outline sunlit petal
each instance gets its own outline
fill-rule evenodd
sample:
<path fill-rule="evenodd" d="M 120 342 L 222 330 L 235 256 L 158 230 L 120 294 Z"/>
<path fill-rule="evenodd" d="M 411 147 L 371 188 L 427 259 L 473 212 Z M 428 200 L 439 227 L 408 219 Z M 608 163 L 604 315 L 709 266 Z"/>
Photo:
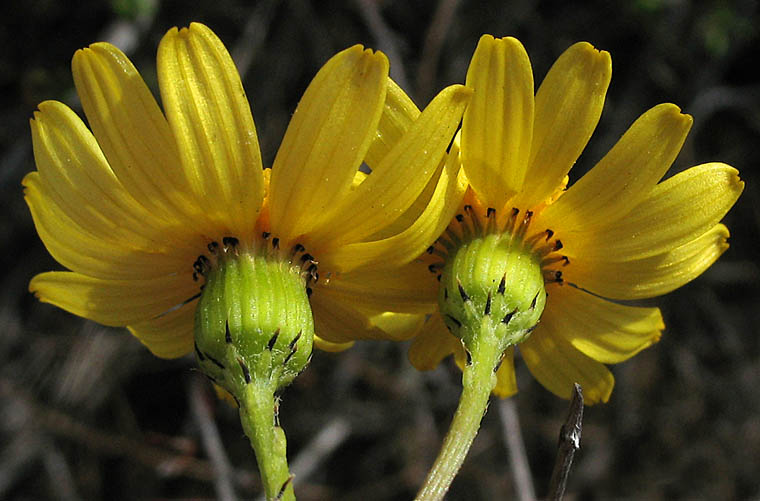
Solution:
<path fill-rule="evenodd" d="M 87 48 L 77 51 L 72 62 L 74 81 L 87 118 L 100 147 L 119 181 L 132 196 L 157 216 L 170 221 L 179 220 L 187 223 L 193 218 L 201 218 L 200 209 L 190 193 L 172 132 L 155 99 L 131 62 L 120 50 L 108 43 L 96 43 Z"/>
<path fill-rule="evenodd" d="M 618 220 L 646 197 L 669 168 L 681 149 L 692 123 L 692 117 L 680 113 L 680 108 L 671 104 L 662 104 L 651 109 L 637 120 L 603 159 L 543 212 L 542 217 L 546 219 L 548 227 L 561 228 L 565 231 L 585 231 L 601 227 L 611 221 Z"/>
<path fill-rule="evenodd" d="M 720 255 L 728 249 L 729 230 L 722 224 L 718 224 L 694 240 L 658 255 L 645 258 L 618 262 L 601 259 L 574 258 L 564 272 L 565 279 L 595 293 L 614 299 L 637 299 L 653 297 L 668 293 L 698 277 L 717 260 Z"/>
<path fill-rule="evenodd" d="M 314 339 L 314 346 L 323 351 L 330 352 L 338 352 L 343 351 L 350 348 L 355 344 L 353 341 L 344 343 L 336 343 L 328 341 L 319 336 L 320 335 L 315 334 Z"/>
<path fill-rule="evenodd" d="M 570 256 L 590 260 L 595 259 L 618 262 L 642 259 L 664 253 L 698 238 L 718 223 L 737 200 L 744 187 L 736 169 L 721 163 L 708 163 L 684 171 L 655 186 L 643 200 L 619 221 L 610 221 L 607 225 L 592 232 L 566 232 L 560 235 L 566 248 L 562 251 Z"/>
<path fill-rule="evenodd" d="M 323 225 L 337 202 L 343 198 L 351 187 L 354 177 L 373 140 L 383 109 L 387 87 L 388 61 L 382 53 L 369 50 L 358 45 L 341 52 L 329 60 L 315 76 L 302 98 L 292 118 L 273 165 L 271 184 L 271 221 L 273 231 L 284 240 L 288 241 Z"/>
<path fill-rule="evenodd" d="M 611 77 L 611 59 L 609 53 L 597 50 L 587 42 L 579 42 L 567 49 L 556 61 L 540 86 L 535 98 L 535 114 L 530 158 L 525 185 L 512 204 L 518 207 L 531 208 L 547 199 L 560 184 L 585 147 L 597 124 L 603 108 L 606 93 Z"/>
<path fill-rule="evenodd" d="M 501 209 L 507 200 L 522 188 L 531 149 L 534 113 L 534 87 L 532 70 L 528 56 L 522 44 L 514 38 L 495 39 L 487 34 L 480 39 L 467 72 L 466 85 L 474 90 L 473 98 L 464 115 L 462 131 L 462 156 L 468 178 L 481 200 L 486 206 Z"/>
<path fill-rule="evenodd" d="M 370 316 L 370 323 L 374 326 L 379 328 L 385 333 L 387 338 L 396 341 L 404 341 L 416 335 L 423 327 L 425 323 L 426 315 L 422 314 L 384 312 Z"/>
<path fill-rule="evenodd" d="M 114 235 L 93 233 L 70 218 L 47 191 L 46 186 L 40 182 L 39 173 L 33 172 L 26 175 L 23 182 L 25 189 L 24 194 L 32 215 L 37 232 L 48 250 L 54 258 L 69 269 L 97 278 L 110 279 L 127 279 L 136 277 L 153 278 L 163 276 L 184 268 L 188 270 L 195 257 L 191 249 L 180 246 L 172 250 L 134 249 L 126 246 Z"/>
<path fill-rule="evenodd" d="M 262 167 L 257 137 L 249 105 L 234 63 L 222 43 L 209 28 L 194 22 L 189 28 L 172 29 L 162 39 L 158 53 L 158 70 L 162 99 L 169 123 L 176 139 L 181 161 L 196 200 L 201 201 L 206 215 L 224 234 L 235 234 L 242 238 L 252 235 L 255 220 L 263 198 L 263 186 Z"/>
<path fill-rule="evenodd" d="M 106 236 L 128 248 L 154 247 L 158 249 L 164 248 L 163 242 L 179 235 L 168 231 L 169 227 L 151 217 L 149 212 L 126 191 L 111 170 L 94 138 L 78 116 L 66 106 L 57 102 L 48 101 L 40 104 L 31 126 L 34 154 L 40 181 L 51 198 L 69 217 L 94 234 Z"/>

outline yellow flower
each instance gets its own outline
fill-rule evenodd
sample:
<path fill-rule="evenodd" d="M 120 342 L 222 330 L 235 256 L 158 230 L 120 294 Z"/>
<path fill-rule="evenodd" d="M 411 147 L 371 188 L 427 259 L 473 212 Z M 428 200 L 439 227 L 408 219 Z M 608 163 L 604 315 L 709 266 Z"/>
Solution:
<path fill-rule="evenodd" d="M 415 317 L 386 318 L 368 304 L 358 305 L 330 288 L 345 282 L 345 289 L 371 296 L 377 283 L 392 287 L 395 281 L 372 268 L 379 262 L 386 270 L 409 263 L 448 224 L 446 220 L 402 218 L 411 206 L 442 204 L 464 185 L 459 170 L 441 163 L 471 93 L 460 85 L 443 90 L 421 114 L 388 76 L 388 61 L 384 54 L 354 46 L 336 55 L 325 64 L 307 89 L 290 123 L 271 170 L 263 170 L 255 127 L 243 87 L 233 62 L 220 40 L 205 26 L 193 23 L 189 28 L 167 32 L 158 50 L 158 75 L 164 113 L 129 60 L 114 46 L 100 42 L 75 53 L 72 64 L 75 83 L 92 133 L 71 109 L 58 102 L 42 102 L 31 123 L 36 169 L 24 178 L 25 196 L 40 237 L 54 258 L 71 271 L 41 273 L 31 281 L 30 288 L 41 300 L 109 326 L 125 326 L 157 356 L 178 357 L 193 349 L 193 321 L 202 283 L 203 259 L 220 241 L 248 246 L 268 246 L 287 260 L 303 261 L 320 348 L 341 349 L 354 338 L 380 336 L 379 324 L 389 330 L 415 321 Z M 373 170 L 369 176 L 358 170 L 363 162 Z M 377 325 L 366 318 L 376 316 Z"/>
<path fill-rule="evenodd" d="M 673 104 L 659 104 L 641 116 L 593 169 L 565 191 L 567 175 L 592 134 L 600 116 L 611 74 L 610 55 L 583 42 L 573 45 L 558 58 L 535 95 L 531 63 L 521 43 L 513 38 L 496 39 L 483 35 L 468 70 L 466 83 L 475 93 L 465 113 L 461 133 L 460 151 L 452 150 L 471 183 L 463 211 L 431 249 L 427 262 L 437 275 L 459 240 L 490 233 L 514 234 L 511 239 L 521 241 L 539 264 L 548 298 L 539 323 L 519 347 L 522 357 L 537 381 L 555 394 L 568 399 L 574 382 L 581 383 L 587 403 L 608 401 L 615 379 L 604 364 L 620 363 L 659 340 L 664 325 L 659 309 L 628 306 L 612 301 L 648 298 L 665 294 L 696 278 L 727 249 L 728 230 L 719 222 L 744 189 L 736 169 L 721 163 L 701 164 L 660 182 L 679 152 L 693 121 Z M 465 356 L 461 341 L 448 333 L 442 316 L 435 313 L 415 338 L 409 356 L 417 369 L 432 369 L 452 351 L 462 366 Z M 514 347 L 508 349 L 499 369 L 495 393 L 504 398 L 517 392 L 513 363 Z"/>

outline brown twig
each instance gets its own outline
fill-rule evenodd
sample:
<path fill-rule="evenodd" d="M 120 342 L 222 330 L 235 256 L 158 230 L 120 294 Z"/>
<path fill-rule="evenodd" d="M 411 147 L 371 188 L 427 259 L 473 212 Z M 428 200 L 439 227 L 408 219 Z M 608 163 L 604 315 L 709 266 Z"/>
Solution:
<path fill-rule="evenodd" d="M 569 473 L 575 453 L 580 447 L 583 411 L 583 396 L 581 386 L 575 382 L 573 396 L 570 405 L 568 416 L 560 431 L 557 459 L 555 463 L 549 486 L 549 491 L 546 499 L 558 501 L 563 498 Z"/>

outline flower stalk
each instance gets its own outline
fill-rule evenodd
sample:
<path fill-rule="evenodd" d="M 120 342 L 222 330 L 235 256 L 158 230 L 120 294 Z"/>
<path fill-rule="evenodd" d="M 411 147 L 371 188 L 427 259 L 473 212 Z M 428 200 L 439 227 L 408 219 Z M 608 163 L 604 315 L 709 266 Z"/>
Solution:
<path fill-rule="evenodd" d="M 490 395 L 496 384 L 495 369 L 502 358 L 501 341 L 498 337 L 493 326 L 486 318 L 482 320 L 478 334 L 470 352 L 470 360 L 463 370 L 462 382 L 463 388 L 457 409 L 439 454 L 416 498 L 419 501 L 439 500 L 443 498 L 460 468 L 479 429 Z"/>
<path fill-rule="evenodd" d="M 268 500 L 274 499 L 288 501 L 295 498 L 286 456 L 286 438 L 283 429 L 276 425 L 276 409 L 277 404 L 273 386 L 269 381 L 257 381 L 246 386 L 240 397 L 237 397 L 240 403 L 240 417 L 243 428 L 254 450 L 261 477 L 262 483 Z"/>

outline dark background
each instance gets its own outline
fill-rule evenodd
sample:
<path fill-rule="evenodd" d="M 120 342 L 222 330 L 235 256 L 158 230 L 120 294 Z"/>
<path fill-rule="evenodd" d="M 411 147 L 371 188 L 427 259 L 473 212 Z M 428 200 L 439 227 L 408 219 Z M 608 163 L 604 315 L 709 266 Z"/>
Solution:
<path fill-rule="evenodd" d="M 737 166 L 748 185 L 726 221 L 732 233 L 730 250 L 702 277 L 678 291 L 650 303 L 661 306 L 668 326 L 659 344 L 613 369 L 618 382 L 609 404 L 586 408 L 582 442 L 568 486 L 569 499 L 757 499 L 760 494 L 760 321 L 758 252 L 760 221 L 760 82 L 757 78 L 760 16 L 757 1 L 644 0 L 577 4 L 557 1 L 266 1 L 208 0 L 196 1 L 124 0 L 77 2 L 14 0 L 0 6 L 0 235 L 2 276 L 0 286 L 0 499 L 98 499 L 175 498 L 256 497 L 259 491 L 254 459 L 233 409 L 215 398 L 189 358 L 171 361 L 156 359 L 123 329 L 108 329 L 36 301 L 27 291 L 28 279 L 41 271 L 60 269 L 38 240 L 22 196 L 21 177 L 34 168 L 28 122 L 39 101 L 56 98 L 78 109 L 69 64 L 75 49 L 106 39 L 126 50 L 155 92 L 155 52 L 166 29 L 195 20 L 208 24 L 228 46 L 241 69 L 268 166 L 298 99 L 319 66 L 335 52 L 358 42 L 387 52 L 393 75 L 421 106 L 441 87 L 462 80 L 480 34 L 519 37 L 529 52 L 538 84 L 555 58 L 574 41 L 585 40 L 612 53 L 614 73 L 604 112 L 596 133 L 573 173 L 572 180 L 595 163 L 640 113 L 661 102 L 674 102 L 696 118 L 693 130 L 672 172 L 717 159 Z M 364 343 L 343 354 L 316 353 L 309 369 L 285 392 L 281 412 L 299 499 L 387 500 L 412 498 L 436 453 L 458 399 L 459 373 L 450 361 L 431 373 L 416 373 L 406 360 L 406 344 Z M 567 405 L 539 386 L 517 360 L 519 393 L 508 405 L 494 403 L 448 499 L 510 499 L 516 497 L 501 417 L 516 408 L 537 496 L 545 494 Z"/>

